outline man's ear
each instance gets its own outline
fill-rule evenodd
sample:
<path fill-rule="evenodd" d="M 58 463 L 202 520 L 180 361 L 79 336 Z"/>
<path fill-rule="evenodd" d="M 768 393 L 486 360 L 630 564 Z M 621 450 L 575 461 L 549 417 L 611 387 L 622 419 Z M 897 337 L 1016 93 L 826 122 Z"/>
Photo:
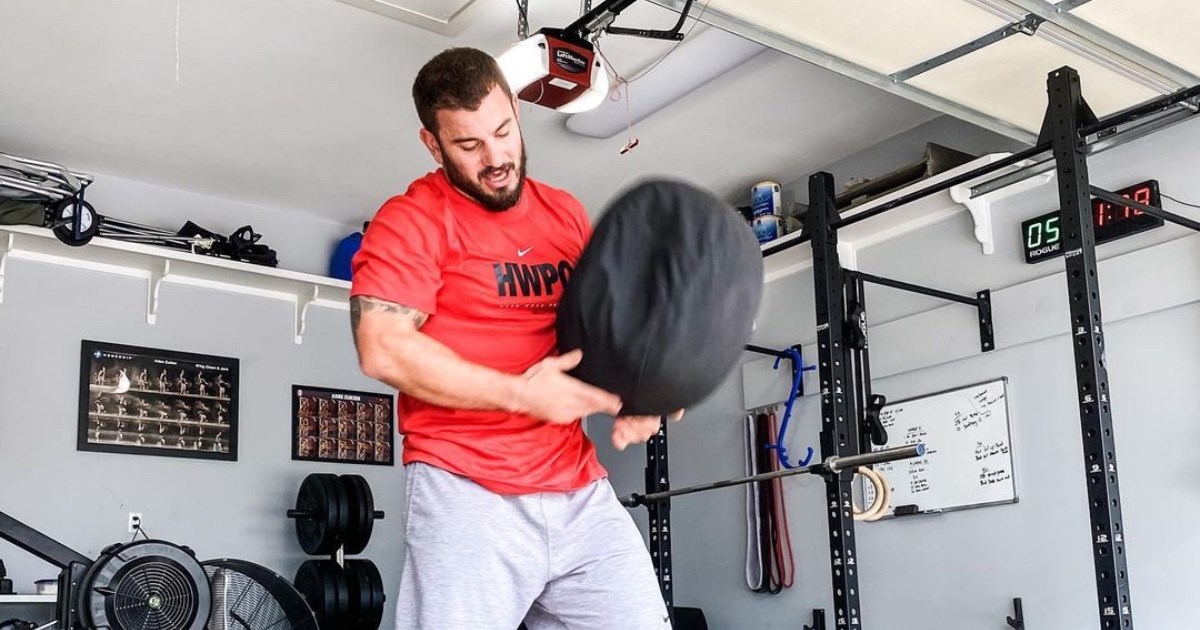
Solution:
<path fill-rule="evenodd" d="M 438 165 L 443 165 L 444 161 L 444 157 L 441 150 L 441 147 L 435 135 L 424 127 L 422 127 L 419 132 L 420 139 L 430 153 L 433 158 Z"/>
<path fill-rule="evenodd" d="M 514 113 L 515 118 L 518 123 L 520 122 L 520 115 L 519 98 L 515 93 L 512 98 L 512 105 Z"/>

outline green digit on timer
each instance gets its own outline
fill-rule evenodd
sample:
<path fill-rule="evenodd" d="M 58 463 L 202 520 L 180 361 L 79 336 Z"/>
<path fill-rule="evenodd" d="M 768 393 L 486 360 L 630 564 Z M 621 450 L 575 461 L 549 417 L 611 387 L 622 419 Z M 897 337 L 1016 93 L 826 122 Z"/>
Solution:
<path fill-rule="evenodd" d="M 1057 215 L 1047 220 L 1045 229 L 1047 237 L 1046 244 L 1050 245 L 1058 242 L 1060 237 L 1060 231 L 1057 226 L 1060 217 Z"/>
<path fill-rule="evenodd" d="M 1042 239 L 1043 225 L 1039 222 L 1035 222 L 1029 226 L 1027 237 L 1027 248 L 1035 248 L 1041 245 Z"/>

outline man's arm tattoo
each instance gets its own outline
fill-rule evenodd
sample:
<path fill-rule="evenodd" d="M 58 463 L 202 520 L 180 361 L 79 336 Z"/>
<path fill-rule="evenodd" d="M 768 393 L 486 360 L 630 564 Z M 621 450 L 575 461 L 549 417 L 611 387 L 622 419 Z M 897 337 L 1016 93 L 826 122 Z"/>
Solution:
<path fill-rule="evenodd" d="M 350 308 L 352 329 L 356 332 L 363 312 L 370 311 L 399 314 L 412 320 L 416 328 L 420 328 L 428 319 L 428 315 L 414 308 L 368 296 L 355 296 L 350 299 Z"/>

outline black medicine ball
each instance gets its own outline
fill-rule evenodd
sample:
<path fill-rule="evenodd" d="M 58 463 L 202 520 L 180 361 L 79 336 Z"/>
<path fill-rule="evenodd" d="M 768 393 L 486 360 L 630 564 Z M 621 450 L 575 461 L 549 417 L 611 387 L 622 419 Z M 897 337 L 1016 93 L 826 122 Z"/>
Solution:
<path fill-rule="evenodd" d="M 577 265 L 560 304 L 557 325 L 559 351 L 583 350 L 582 363 L 570 373 L 579 379 L 618 395 L 623 401 L 622 415 L 661 415 L 692 406 L 708 396 L 729 374 L 750 338 L 763 289 L 763 261 L 756 238 L 734 208 L 700 189 L 678 181 L 649 180 L 632 187 L 611 204 L 600 220 Z"/>

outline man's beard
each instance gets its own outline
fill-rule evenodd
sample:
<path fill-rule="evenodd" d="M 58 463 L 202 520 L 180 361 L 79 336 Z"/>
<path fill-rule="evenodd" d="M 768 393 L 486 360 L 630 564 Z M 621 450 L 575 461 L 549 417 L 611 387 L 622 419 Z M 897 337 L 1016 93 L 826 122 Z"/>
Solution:
<path fill-rule="evenodd" d="M 491 168 L 480 171 L 473 180 L 451 160 L 446 160 L 444 166 L 447 177 L 452 184 L 486 209 L 496 212 L 504 211 L 512 207 L 520 200 L 526 175 L 527 153 L 522 139 L 520 166 L 510 162 L 498 168 Z M 516 183 L 512 188 L 494 192 L 487 188 L 482 180 L 489 175 L 504 169 L 513 169 L 516 174 Z"/>

